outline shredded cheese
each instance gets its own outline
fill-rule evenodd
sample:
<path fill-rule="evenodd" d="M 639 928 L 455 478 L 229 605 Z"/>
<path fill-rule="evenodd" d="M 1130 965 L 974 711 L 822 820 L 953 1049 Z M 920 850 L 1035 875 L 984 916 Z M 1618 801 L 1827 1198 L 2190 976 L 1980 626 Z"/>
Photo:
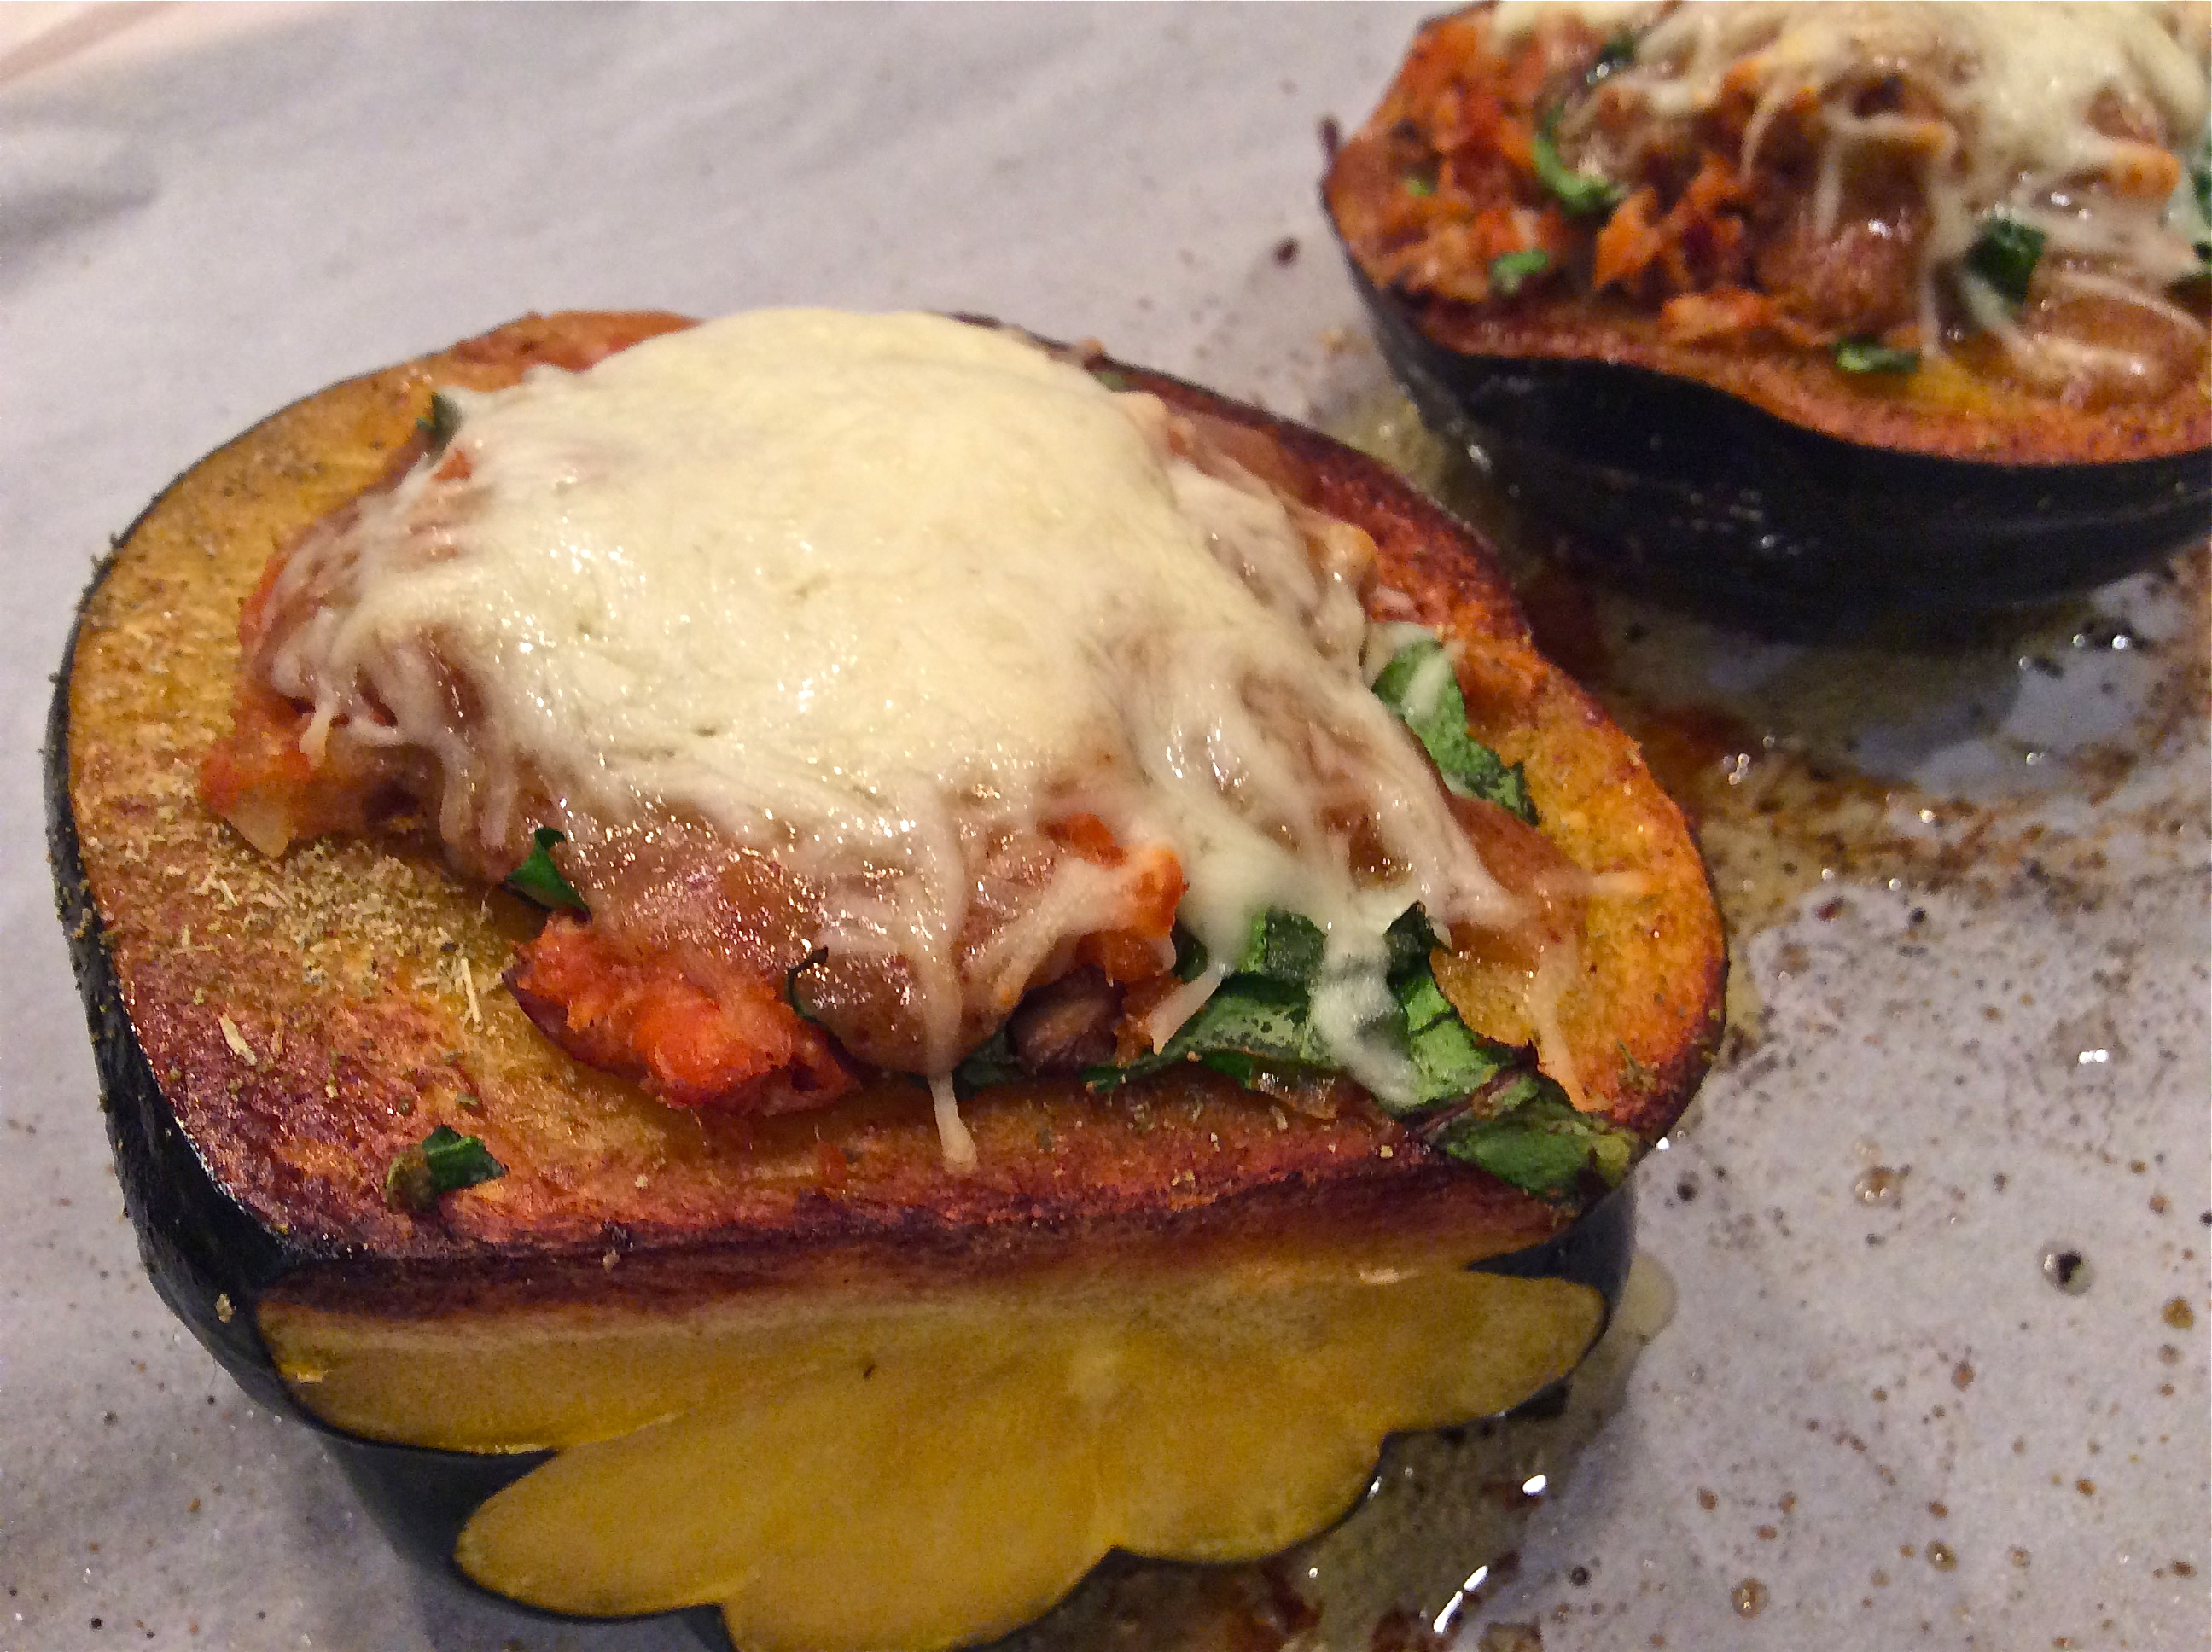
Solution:
<path fill-rule="evenodd" d="M 314 709 L 303 746 L 314 756 L 332 732 L 422 753 L 439 768 L 441 833 L 490 857 L 536 823 L 586 835 L 599 821 L 690 818 L 801 872 L 826 892 L 817 944 L 833 954 L 897 960 L 929 1031 L 925 1071 L 940 1078 L 959 1058 L 963 1005 L 980 993 L 1004 1011 L 1054 948 L 1111 920 L 1127 874 L 1072 854 L 970 947 L 980 865 L 993 842 L 1080 811 L 1098 817 L 1122 847 L 1166 846 L 1186 880 L 1181 914 L 1217 960 L 1237 955 L 1256 912 L 1279 907 L 1310 916 L 1329 937 L 1316 1015 L 1349 1072 L 1388 1097 L 1412 1082 L 1404 1055 L 1373 1030 L 1389 924 L 1415 901 L 1439 924 L 1510 925 L 1519 908 L 1480 865 L 1418 745 L 1367 688 L 1361 592 L 1373 545 L 1344 525 L 1311 522 L 1233 465 L 1201 468 L 1176 452 L 1160 402 L 1110 389 L 1017 336 L 931 316 L 747 313 L 644 343 L 579 374 L 540 367 L 511 390 L 451 394 L 462 416 L 453 445 L 290 558 L 276 594 L 313 609 L 266 661 L 272 686 Z M 966 1138 L 944 1087 L 936 1098 L 949 1163 Z M 1355 831 L 1384 862 L 1354 876 Z"/>
<path fill-rule="evenodd" d="M 1846 167 L 1868 150 L 1896 150 L 1916 167 L 1929 222 L 1921 255 L 1923 348 L 1939 348 L 1936 295 L 1945 282 L 2030 374 L 2063 383 L 2084 372 L 2142 374 L 2132 351 L 2094 349 L 2003 316 L 1988 323 L 1994 293 L 1966 261 L 1991 216 L 2002 216 L 2040 233 L 2053 268 L 2073 264 L 2108 272 L 2101 295 L 2139 306 L 2201 335 L 2197 323 L 2160 295 L 2202 266 L 2189 238 L 2167 211 L 2180 163 L 2205 132 L 2212 74 L 2212 10 L 2202 4 L 1896 0 L 1882 3 L 1790 3 L 1789 0 L 1693 0 L 1680 5 L 1508 2 L 1492 17 L 1498 39 L 1519 40 L 1547 16 L 1571 13 L 1601 33 L 1632 32 L 1635 58 L 1604 78 L 1605 98 L 1640 112 L 1628 149 L 1668 140 L 1734 94 L 1756 96 L 1738 161 L 1747 169 L 1758 157 L 1776 116 L 1809 102 L 1818 106 L 1817 222 L 1833 230 Z M 1601 171 L 1627 171 L 1634 158 L 1589 121 L 1596 100 L 1583 99 L 1563 124 Z M 1855 100 L 1887 78 L 1905 82 L 1932 107 L 1927 115 L 1856 112 Z"/>
<path fill-rule="evenodd" d="M 948 1075 L 935 1075 L 930 1079 L 934 1119 L 939 1134 L 942 1160 L 948 1169 L 957 1174 L 968 1174 L 977 1169 L 979 1159 L 974 1139 L 960 1114 L 953 1084 Z"/>

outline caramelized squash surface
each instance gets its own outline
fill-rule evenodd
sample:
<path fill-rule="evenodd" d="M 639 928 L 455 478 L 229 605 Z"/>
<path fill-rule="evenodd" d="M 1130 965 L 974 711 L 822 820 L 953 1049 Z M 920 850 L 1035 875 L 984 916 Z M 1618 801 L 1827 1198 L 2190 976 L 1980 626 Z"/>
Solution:
<path fill-rule="evenodd" d="M 58 872 L 94 1028 L 127 1199 L 162 1292 L 253 1392 L 352 1435 L 474 1455 L 564 1449 L 478 1510 L 459 1546 L 471 1576 L 561 1611 L 607 1613 L 720 1600 L 744 1645 L 942 1645 L 1033 1614 L 1112 1546 L 1202 1557 L 1263 1553 L 1332 1518 L 1355 1497 L 1383 1435 L 1498 1411 L 1569 1370 L 1603 1318 L 1603 1291 L 1587 1283 L 1455 1271 L 1567 1235 L 1578 1214 L 1443 1159 L 1370 1106 L 1290 1107 L 1194 1067 L 1096 1097 L 1073 1082 L 1003 1085 L 963 1106 L 981 1161 L 969 1176 L 945 1169 L 921 1086 L 885 1078 L 814 1114 L 756 1121 L 677 1112 L 561 1054 L 495 983 L 534 911 L 448 875 L 427 838 L 314 842 L 270 862 L 209 816 L 193 792 L 193 768 L 227 722 L 240 607 L 276 547 L 378 479 L 441 383 L 486 386 L 677 323 L 659 315 L 532 318 L 441 355 L 336 386 L 278 415 L 188 472 L 135 526 L 87 596 L 50 749 Z M 1500 577 L 1470 535 L 1386 471 L 1323 439 L 1172 380 L 1117 367 L 1143 388 L 1266 434 L 1307 499 L 1375 537 L 1385 580 L 1468 653 L 1462 677 L 1476 733 L 1521 762 L 1554 847 L 1604 884 L 1591 899 L 1560 1015 L 1591 1102 L 1648 1143 L 1686 1103 L 1718 1035 L 1723 948 L 1704 871 L 1680 815 L 1593 701 L 1535 654 Z M 385 1167 L 436 1124 L 483 1139 L 508 1173 L 420 1213 L 386 1206 Z M 1481 1032 L 1523 1038 L 1528 972 L 1516 963 L 1464 959 L 1443 979 Z"/>

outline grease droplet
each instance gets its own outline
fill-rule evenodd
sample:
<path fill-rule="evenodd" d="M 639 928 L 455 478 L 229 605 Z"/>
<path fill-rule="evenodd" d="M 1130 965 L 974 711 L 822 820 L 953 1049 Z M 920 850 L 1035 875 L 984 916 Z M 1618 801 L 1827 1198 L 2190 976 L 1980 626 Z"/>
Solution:
<path fill-rule="evenodd" d="M 1741 1617 L 1749 1619 L 1758 1616 L 1767 1604 L 1768 1592 L 1763 1582 L 1755 1578 L 1747 1578 L 1736 1585 L 1730 1594 L 1735 1612 Z"/>
<path fill-rule="evenodd" d="M 1927 1545 L 1926 1557 L 1929 1564 L 1938 1571 L 1949 1571 L 1954 1570 L 1957 1564 L 1956 1557 L 1948 1544 L 1937 1540 Z"/>
<path fill-rule="evenodd" d="M 2175 1329 L 2186 1330 L 2194 1326 L 2194 1315 L 2190 1304 L 2184 1297 L 2177 1296 L 2169 1300 L 2163 1307 L 2161 1317 L 2166 1324 Z"/>
<path fill-rule="evenodd" d="M 1853 1193 L 1863 1205 L 1875 1207 L 1886 1207 L 1896 1205 L 1900 1194 L 1903 1175 L 1889 1167 L 1878 1165 L 1862 1174 L 1853 1183 Z"/>

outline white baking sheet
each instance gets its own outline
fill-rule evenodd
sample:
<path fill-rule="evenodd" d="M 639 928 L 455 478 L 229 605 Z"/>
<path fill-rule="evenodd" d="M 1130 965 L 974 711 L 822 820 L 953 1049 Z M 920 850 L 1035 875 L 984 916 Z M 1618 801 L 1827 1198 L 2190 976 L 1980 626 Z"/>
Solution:
<path fill-rule="evenodd" d="M 0 1648 L 664 1649 L 690 1644 L 672 1626 L 552 1627 L 404 1572 L 307 1434 L 248 1406 L 154 1298 L 122 1218 L 44 862 L 38 754 L 51 673 L 90 560 L 173 474 L 265 411 L 337 378 L 422 351 L 532 307 L 665 306 L 703 313 L 779 301 L 988 311 L 1375 435 L 1382 380 L 1316 205 L 1318 118 L 1365 113 L 1419 15 L 1407 8 L 70 8 L 0 9 L 0 541 L 9 596 L 0 657 L 10 785 L 0 791 L 0 911 L 13 1019 L 0 1070 Z M 1838 860 L 1826 887 L 1741 893 L 1749 1036 L 1645 1180 L 1644 1249 L 1628 1336 L 1568 1418 L 1399 1458 L 1383 1504 L 1301 1558 L 1290 1575 L 1328 1608 L 1300 1643 L 1364 1648 L 1384 1606 L 1475 1647 L 1611 1648 L 2191 1647 L 2207 1642 L 2207 914 L 2201 561 L 2100 599 L 2136 643 L 2039 636 L 2062 665 L 1919 663 L 1923 689 L 1869 719 L 1805 699 L 1826 662 L 1683 629 L 1643 674 L 1714 677 L 1751 715 L 1850 725 L 1897 769 L 2002 805 L 2002 837 L 2044 823 L 2044 846 L 1929 887 L 1912 856 Z M 1084 1601 L 1040 1639 L 1135 1647 L 1182 1643 L 1161 1588 Z M 2053 1241 L 2087 1256 L 2089 1290 L 2062 1295 L 2039 1266 Z M 2098 742 L 2133 762 L 2121 793 L 2087 805 Z M 1892 1202 L 1864 1204 L 1855 1190 L 1875 1165 L 1902 1172 Z M 1486 1563 L 1493 1574 L 1455 1613 L 1452 1587 Z"/>

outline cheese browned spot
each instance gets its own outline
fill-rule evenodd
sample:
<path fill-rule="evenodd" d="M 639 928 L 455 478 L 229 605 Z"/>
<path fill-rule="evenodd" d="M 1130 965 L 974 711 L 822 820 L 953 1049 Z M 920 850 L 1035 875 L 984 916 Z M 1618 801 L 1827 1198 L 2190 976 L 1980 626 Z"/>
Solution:
<path fill-rule="evenodd" d="M 1504 929 L 1526 914 L 1485 869 L 1425 756 L 1365 682 L 1371 543 L 1287 499 L 1152 397 L 1116 392 L 1018 336 L 936 318 L 767 311 L 651 340 L 579 374 L 538 368 L 508 391 L 449 393 L 459 421 L 449 443 L 293 547 L 246 619 L 248 690 L 296 708 L 295 745 L 313 774 L 357 775 L 425 809 L 459 865 L 489 878 L 514 868 L 542 825 L 564 832 L 559 862 L 592 908 L 587 926 L 555 928 L 515 977 L 535 1019 L 584 1060 L 635 1071 L 669 1101 L 708 1102 L 719 1071 L 734 1105 L 791 1107 L 842 1087 L 808 1039 L 817 1023 L 859 1060 L 940 1078 L 1035 987 L 1086 965 L 1121 983 L 1166 974 L 1178 917 L 1218 960 L 1235 957 L 1255 913 L 1278 908 L 1310 915 L 1329 937 L 1315 1016 L 1347 1071 L 1386 1098 L 1407 1082 L 1403 1052 L 1364 1034 L 1386 1008 L 1384 930 L 1416 902 L 1443 927 Z M 254 841 L 276 850 L 303 823 L 256 818 Z M 795 1061 L 751 1071 L 720 1036 Z M 666 1026 L 672 1054 L 657 1064 L 642 1028 Z"/>

